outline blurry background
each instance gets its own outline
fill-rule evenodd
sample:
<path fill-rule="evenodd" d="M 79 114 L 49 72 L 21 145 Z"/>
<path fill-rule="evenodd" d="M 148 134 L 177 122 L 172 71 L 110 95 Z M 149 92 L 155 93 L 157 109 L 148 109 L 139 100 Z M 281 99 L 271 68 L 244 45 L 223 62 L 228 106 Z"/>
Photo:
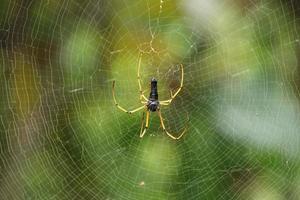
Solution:
<path fill-rule="evenodd" d="M 300 198 L 300 123 L 299 96 L 300 92 L 299 63 L 300 56 L 299 25 L 300 5 L 297 0 L 188 0 L 182 1 L 160 0 L 141 0 L 137 1 L 121 0 L 62 0 L 1 0 L 0 13 L 0 199 L 218 199 L 295 200 Z M 120 104 L 126 108 L 133 109 L 140 106 L 138 86 L 136 76 L 139 53 L 143 53 L 141 74 L 143 87 L 148 97 L 150 77 L 158 78 L 160 100 L 169 98 L 170 90 L 175 91 L 180 82 L 179 63 L 184 65 L 184 88 L 171 105 L 162 110 L 168 130 L 177 134 L 188 124 L 188 133 L 178 141 L 171 140 L 163 132 L 156 113 L 151 114 L 150 128 L 143 139 L 139 138 L 142 112 L 128 115 L 115 108 L 112 98 L 112 81 L 116 79 L 116 95 Z M 188 123 L 186 112 L 190 119 Z"/>

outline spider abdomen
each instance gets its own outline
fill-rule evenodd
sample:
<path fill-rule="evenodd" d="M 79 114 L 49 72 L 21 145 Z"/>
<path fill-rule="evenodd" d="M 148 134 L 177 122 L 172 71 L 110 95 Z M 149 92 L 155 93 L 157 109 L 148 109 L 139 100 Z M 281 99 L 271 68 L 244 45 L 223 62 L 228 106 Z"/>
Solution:
<path fill-rule="evenodd" d="M 149 100 L 148 104 L 147 105 L 148 110 L 152 112 L 154 112 L 158 110 L 159 106 L 159 101 L 155 100 Z"/>
<path fill-rule="evenodd" d="M 149 97 L 150 100 L 155 101 L 153 100 L 158 100 L 158 93 L 157 84 L 157 80 L 154 78 L 152 78 L 151 81 L 151 89 Z"/>

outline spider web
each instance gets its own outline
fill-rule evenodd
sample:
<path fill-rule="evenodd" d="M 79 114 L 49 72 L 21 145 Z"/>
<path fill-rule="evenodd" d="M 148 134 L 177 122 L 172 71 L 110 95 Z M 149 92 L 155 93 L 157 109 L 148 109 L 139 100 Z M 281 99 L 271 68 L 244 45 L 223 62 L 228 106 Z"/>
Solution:
<path fill-rule="evenodd" d="M 299 177 L 299 84 L 298 69 L 299 47 L 299 2 L 286 0 L 242 1 L 199 0 L 177 1 L 158 0 L 136 1 L 116 0 L 110 1 L 76 0 L 53 1 L 49 0 L 33 1 L 3 0 L 0 6 L 1 81 L 0 112 L 0 171 L 0 196 L 4 199 L 294 199 L 300 198 Z M 142 84 L 145 95 L 149 95 L 149 84 L 152 77 L 158 78 L 159 100 L 168 99 L 180 85 L 180 64 L 184 65 L 184 87 L 170 106 L 162 107 L 162 113 L 168 130 L 175 135 L 188 126 L 188 131 L 181 140 L 173 141 L 163 131 L 156 113 L 151 113 L 150 127 L 143 139 L 139 138 L 142 111 L 129 115 L 114 107 L 112 95 L 112 81 L 116 80 L 116 98 L 124 108 L 133 109 L 141 106 L 137 78 L 138 58 L 142 53 L 141 72 Z"/>

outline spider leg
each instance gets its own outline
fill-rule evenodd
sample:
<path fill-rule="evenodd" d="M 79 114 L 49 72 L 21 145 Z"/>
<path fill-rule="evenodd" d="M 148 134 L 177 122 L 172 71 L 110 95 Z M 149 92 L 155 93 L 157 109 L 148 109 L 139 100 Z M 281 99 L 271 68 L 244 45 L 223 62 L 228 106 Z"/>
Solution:
<path fill-rule="evenodd" d="M 143 112 L 142 119 L 140 133 L 140 137 L 141 135 L 141 134 L 144 129 L 144 124 L 145 112 Z"/>
<path fill-rule="evenodd" d="M 142 122 L 142 126 L 140 132 L 140 137 L 142 138 L 146 132 L 148 128 L 149 124 L 149 119 L 150 113 L 147 109 L 146 114 L 146 123 L 145 128 L 143 127 L 144 121 L 144 112 L 143 115 Z"/>
<path fill-rule="evenodd" d="M 140 100 L 144 99 L 144 100 L 148 101 L 148 100 L 143 93 L 141 82 L 140 70 L 142 55 L 142 53 L 140 53 L 138 64 L 138 71 L 137 76 L 139 88 L 140 96 Z"/>
<path fill-rule="evenodd" d="M 115 81 L 113 81 L 112 93 L 113 95 L 114 102 L 117 107 L 118 108 L 124 112 L 129 113 L 127 114 L 131 114 L 140 110 L 146 107 L 145 106 L 145 105 L 142 106 L 130 111 L 126 110 L 126 109 L 119 105 L 115 97 Z"/>
<path fill-rule="evenodd" d="M 181 81 L 180 86 L 174 94 L 173 95 L 172 91 L 170 91 L 171 95 L 171 98 L 167 100 L 160 101 L 161 105 L 169 105 L 178 94 L 181 90 L 183 86 L 184 75 L 183 66 L 184 65 L 180 64 L 181 70 Z"/>
<path fill-rule="evenodd" d="M 167 131 L 165 127 L 163 118 L 160 111 L 158 111 L 158 114 L 160 119 L 161 125 L 166 134 L 171 138 L 175 140 L 180 139 L 185 133 L 187 129 L 186 126 L 183 132 L 177 137 L 174 136 Z"/>

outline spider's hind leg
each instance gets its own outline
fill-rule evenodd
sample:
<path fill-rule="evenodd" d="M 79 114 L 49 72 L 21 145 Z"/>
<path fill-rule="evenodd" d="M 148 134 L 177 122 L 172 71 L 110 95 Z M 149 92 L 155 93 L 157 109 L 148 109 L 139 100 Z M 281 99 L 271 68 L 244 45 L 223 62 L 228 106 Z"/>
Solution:
<path fill-rule="evenodd" d="M 149 121 L 150 111 L 147 110 L 146 113 L 146 124 L 144 128 L 144 112 L 143 115 L 142 120 L 142 124 L 140 132 L 140 137 L 142 138 L 145 134 L 149 126 Z"/>
<path fill-rule="evenodd" d="M 160 119 L 161 125 L 166 134 L 171 138 L 175 140 L 179 139 L 186 133 L 187 127 L 185 127 L 184 131 L 178 136 L 176 137 L 171 134 L 167 131 L 165 127 L 163 118 L 160 111 L 158 111 L 158 114 Z"/>

